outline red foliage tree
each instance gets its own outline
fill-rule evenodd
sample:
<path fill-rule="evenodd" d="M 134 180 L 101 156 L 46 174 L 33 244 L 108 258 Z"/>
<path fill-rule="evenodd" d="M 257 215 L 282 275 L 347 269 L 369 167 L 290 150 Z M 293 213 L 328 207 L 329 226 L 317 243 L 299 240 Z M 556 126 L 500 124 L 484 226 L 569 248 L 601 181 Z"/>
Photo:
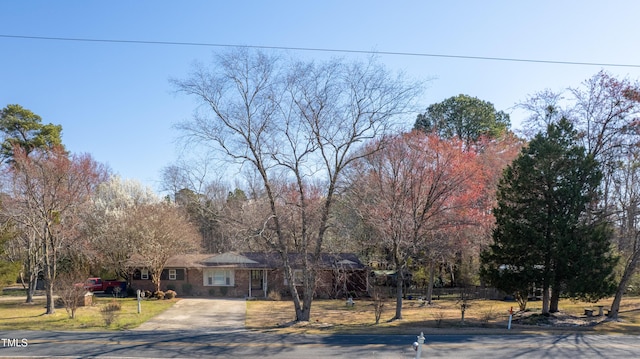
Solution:
<path fill-rule="evenodd" d="M 474 225 L 486 215 L 487 209 L 483 201 L 484 187 L 488 181 L 484 180 L 485 174 L 480 166 L 479 155 L 473 150 L 465 150 L 462 142 L 456 139 L 444 140 L 436 135 L 415 131 L 387 139 L 385 148 L 365 158 L 361 162 L 352 187 L 357 203 L 356 207 L 364 221 L 375 230 L 377 237 L 372 245 L 387 252 L 398 277 L 395 319 L 402 319 L 402 283 L 405 277 L 409 258 L 420 253 L 430 260 L 456 249 L 462 242 L 461 237 L 448 235 L 467 226 Z"/>

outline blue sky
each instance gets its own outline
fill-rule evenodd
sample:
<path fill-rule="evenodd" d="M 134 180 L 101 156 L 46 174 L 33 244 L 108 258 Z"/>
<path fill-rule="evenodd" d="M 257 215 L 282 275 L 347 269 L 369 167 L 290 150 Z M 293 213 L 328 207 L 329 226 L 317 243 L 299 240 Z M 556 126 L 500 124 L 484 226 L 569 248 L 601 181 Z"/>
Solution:
<path fill-rule="evenodd" d="M 219 1 L 155 1 L 0 1 L 0 35 L 205 43 L 396 52 L 640 65 L 640 48 L 637 44 L 637 17 L 640 12 L 640 1 L 401 1 Z M 179 154 L 175 141 L 178 135 L 171 125 L 190 117 L 196 105 L 194 100 L 174 92 L 168 79 L 186 77 L 194 61 L 208 61 L 214 51 L 225 51 L 215 47 L 39 40 L 0 37 L 0 108 L 16 102 L 42 116 L 44 122 L 63 125 L 63 141 L 70 151 L 88 153 L 123 177 L 136 179 L 157 189 L 162 168 L 174 162 Z M 445 58 L 438 57 L 381 55 L 379 59 L 392 71 L 405 71 L 410 78 L 431 79 L 421 101 L 424 107 L 462 93 L 494 103 L 497 109 L 511 112 L 513 105 L 528 95 L 546 88 L 557 90 L 578 85 L 603 67 Z M 616 76 L 640 79 L 640 67 L 604 67 Z M 339 55 L 335 53 L 291 51 L 289 55 L 320 60 Z M 524 114 L 513 112 L 512 121 L 516 129 Z M 349 58 L 367 55 L 343 55 Z"/>

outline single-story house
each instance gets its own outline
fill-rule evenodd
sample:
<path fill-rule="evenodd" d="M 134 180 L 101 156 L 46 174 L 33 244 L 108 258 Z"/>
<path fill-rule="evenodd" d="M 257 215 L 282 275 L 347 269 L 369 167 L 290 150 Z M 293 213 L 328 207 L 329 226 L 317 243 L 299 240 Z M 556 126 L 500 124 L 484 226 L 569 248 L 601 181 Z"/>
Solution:
<path fill-rule="evenodd" d="M 272 291 L 286 297 L 289 293 L 289 288 L 283 274 L 282 257 L 277 253 L 250 252 L 236 253 L 229 252 L 218 254 L 189 254 L 172 256 L 167 262 L 161 276 L 161 290 L 173 289 L 181 296 L 194 296 L 253 297 L 267 297 Z M 333 298 L 363 295 L 368 291 L 368 269 L 359 260 L 355 254 L 346 253 L 334 254 L 323 253 L 320 258 L 315 293 L 316 297 Z M 141 266 L 133 266 L 132 271 L 131 284 L 134 289 L 154 290 L 149 270 Z M 302 254 L 289 254 L 288 259 L 294 269 L 293 276 L 296 285 L 302 285 Z"/>

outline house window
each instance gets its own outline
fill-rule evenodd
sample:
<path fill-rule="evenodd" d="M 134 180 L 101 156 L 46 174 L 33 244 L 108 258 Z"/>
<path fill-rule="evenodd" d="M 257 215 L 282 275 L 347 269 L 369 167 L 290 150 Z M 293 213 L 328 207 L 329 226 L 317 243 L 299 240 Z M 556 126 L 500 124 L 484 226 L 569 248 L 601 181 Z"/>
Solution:
<path fill-rule="evenodd" d="M 148 280 L 149 278 L 149 270 L 147 269 L 141 269 L 141 279 L 144 280 Z"/>
<path fill-rule="evenodd" d="M 231 270 L 205 270 L 204 277 L 204 286 L 234 286 L 234 272 Z"/>
<path fill-rule="evenodd" d="M 169 269 L 165 268 L 162 272 L 160 278 L 162 280 L 170 280 L 174 281 L 175 280 L 180 281 L 185 280 L 185 269 L 183 268 L 179 268 Z"/>
<path fill-rule="evenodd" d="M 293 269 L 293 277 L 294 285 L 298 286 L 302 286 L 303 284 L 303 271 L 299 269 L 295 269 L 294 271 Z M 286 285 L 288 285 L 288 282 L 285 276 L 284 283 Z"/>

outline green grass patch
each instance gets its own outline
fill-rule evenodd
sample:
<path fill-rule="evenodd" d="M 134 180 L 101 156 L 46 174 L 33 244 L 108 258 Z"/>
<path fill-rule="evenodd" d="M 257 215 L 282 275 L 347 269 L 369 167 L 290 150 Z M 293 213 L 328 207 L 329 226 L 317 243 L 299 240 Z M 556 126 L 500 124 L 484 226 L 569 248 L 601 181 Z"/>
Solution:
<path fill-rule="evenodd" d="M 167 300 L 148 300 L 142 301 L 142 314 L 137 314 L 137 300 L 130 298 L 95 298 L 92 306 L 78 308 L 75 319 L 70 319 L 64 308 L 56 308 L 56 313 L 51 315 L 45 315 L 45 299 L 36 299 L 33 304 L 23 304 L 24 298 L 16 298 L 16 300 L 9 300 L 5 298 L 0 303 L 0 330 L 93 330 L 97 331 L 104 330 L 120 330 L 131 329 L 136 327 L 169 308 L 179 299 Z M 119 304 L 121 309 L 117 311 L 111 323 L 107 325 L 101 309 L 115 302 Z"/>

